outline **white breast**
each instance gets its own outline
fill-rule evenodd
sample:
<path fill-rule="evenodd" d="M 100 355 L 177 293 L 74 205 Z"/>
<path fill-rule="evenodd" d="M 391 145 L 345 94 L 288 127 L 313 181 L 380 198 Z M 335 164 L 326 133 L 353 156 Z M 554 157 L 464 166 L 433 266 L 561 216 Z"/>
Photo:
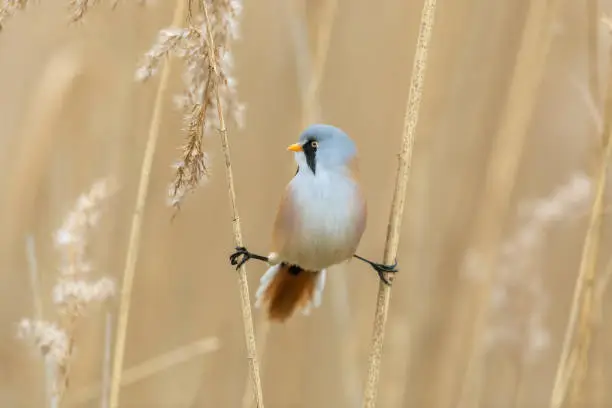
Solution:
<path fill-rule="evenodd" d="M 341 262 L 351 257 L 354 253 L 360 239 L 359 222 L 363 209 L 357 186 L 354 181 L 341 172 L 335 171 L 327 171 L 321 166 L 317 171 L 316 175 L 309 171 L 300 171 L 291 182 L 289 186 L 292 192 L 293 201 L 299 214 L 299 227 L 295 229 L 291 247 L 285 248 L 281 256 L 285 261 L 297 264 L 303 268 L 313 270 L 319 270 Z"/>

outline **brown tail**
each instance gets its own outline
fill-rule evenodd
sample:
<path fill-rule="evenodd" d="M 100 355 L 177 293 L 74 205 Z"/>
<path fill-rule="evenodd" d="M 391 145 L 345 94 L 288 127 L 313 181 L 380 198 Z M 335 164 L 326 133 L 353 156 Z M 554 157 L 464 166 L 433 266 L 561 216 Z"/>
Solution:
<path fill-rule="evenodd" d="M 318 293 L 323 289 L 322 284 L 318 285 L 317 280 L 321 272 L 306 271 L 296 266 L 292 266 L 285 264 L 280 264 L 270 268 L 266 274 L 262 277 L 260 286 L 257 294 L 258 302 L 262 301 L 267 303 L 267 310 L 269 319 L 283 322 L 289 317 L 298 309 L 307 308 L 314 304 L 318 303 L 314 297 L 321 297 Z"/>

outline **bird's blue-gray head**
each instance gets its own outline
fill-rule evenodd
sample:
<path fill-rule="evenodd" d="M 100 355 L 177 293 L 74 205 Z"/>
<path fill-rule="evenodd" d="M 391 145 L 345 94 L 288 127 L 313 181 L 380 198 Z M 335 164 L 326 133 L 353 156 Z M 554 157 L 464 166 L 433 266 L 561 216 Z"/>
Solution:
<path fill-rule="evenodd" d="M 306 166 L 315 174 L 318 168 L 322 168 L 328 170 L 333 170 L 346 167 L 355 157 L 357 153 L 356 145 L 345 132 L 338 128 L 330 125 L 322 124 L 313 124 L 306 128 L 299 137 L 299 142 L 290 146 L 287 149 L 295 152 L 295 159 L 299 167 Z"/>

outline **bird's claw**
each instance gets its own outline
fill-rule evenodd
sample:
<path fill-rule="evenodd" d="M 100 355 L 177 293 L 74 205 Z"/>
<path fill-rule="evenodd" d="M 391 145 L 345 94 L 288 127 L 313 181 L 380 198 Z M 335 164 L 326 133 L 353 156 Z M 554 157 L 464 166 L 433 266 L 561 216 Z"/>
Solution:
<path fill-rule="evenodd" d="M 398 264 L 397 259 L 393 265 L 375 264 L 373 265 L 376 270 L 381 270 L 381 271 L 393 273 L 398 272 L 398 271 L 396 268 Z"/>
<path fill-rule="evenodd" d="M 244 247 L 236 247 L 236 252 L 230 255 L 229 259 L 230 259 L 231 266 L 232 265 L 236 266 L 236 270 L 237 270 L 252 257 L 249 251 Z M 238 258 L 242 257 L 242 259 L 241 260 Z"/>
<path fill-rule="evenodd" d="M 386 265 L 382 264 L 372 263 L 372 267 L 377 271 L 379 277 L 386 285 L 390 286 L 391 282 L 385 277 L 385 273 L 395 273 L 399 271 L 396 268 L 398 264 L 397 259 L 393 265 Z"/>

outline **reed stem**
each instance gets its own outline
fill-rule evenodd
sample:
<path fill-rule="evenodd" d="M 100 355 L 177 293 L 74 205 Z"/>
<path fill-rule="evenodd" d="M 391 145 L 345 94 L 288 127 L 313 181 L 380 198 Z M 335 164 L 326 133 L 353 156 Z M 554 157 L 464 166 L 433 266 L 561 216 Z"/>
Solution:
<path fill-rule="evenodd" d="M 434 21 L 436 5 L 436 0 L 425 0 L 422 11 L 420 27 L 417 42 L 404 123 L 404 130 L 400 152 L 398 157 L 399 161 L 387 235 L 384 257 L 385 264 L 393 264 L 397 256 L 407 187 L 412 160 L 412 156 L 426 71 L 428 53 Z M 363 407 L 368 408 L 373 408 L 376 404 L 384 338 L 391 292 L 390 286 L 380 282 L 375 313 L 372 339 L 367 376 L 364 392 Z"/>
<path fill-rule="evenodd" d="M 247 277 L 246 269 L 243 264 L 239 270 L 238 276 L 243 322 L 247 351 L 247 357 L 254 396 L 257 408 L 264 407 L 257 351 Z M 217 83 L 214 88 L 219 123 L 222 148 L 224 155 L 229 196 L 232 213 L 232 223 L 235 246 L 243 246 L 243 242 L 240 221 L 236 201 L 236 196 L 229 143 L 219 92 L 219 84 Z M 218 67 L 214 41 L 210 27 L 208 8 L 206 1 L 202 1 L 207 29 L 207 40 L 212 70 L 213 80 L 218 83 Z"/>

